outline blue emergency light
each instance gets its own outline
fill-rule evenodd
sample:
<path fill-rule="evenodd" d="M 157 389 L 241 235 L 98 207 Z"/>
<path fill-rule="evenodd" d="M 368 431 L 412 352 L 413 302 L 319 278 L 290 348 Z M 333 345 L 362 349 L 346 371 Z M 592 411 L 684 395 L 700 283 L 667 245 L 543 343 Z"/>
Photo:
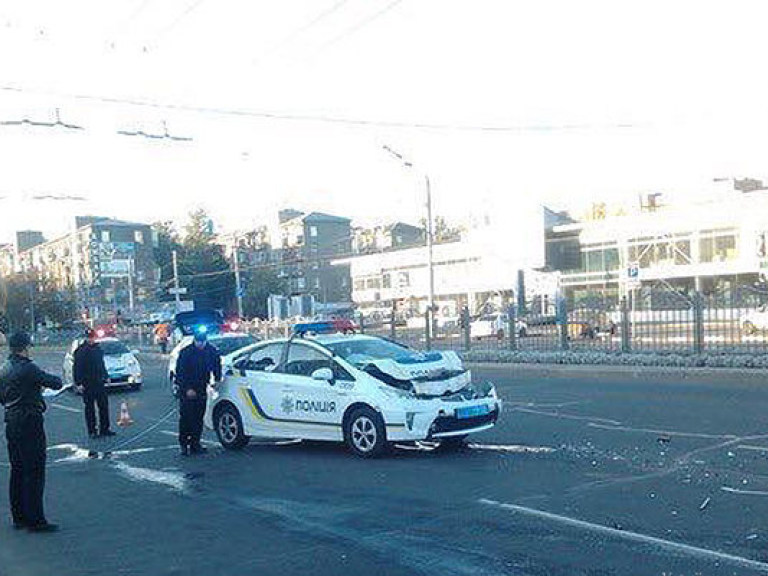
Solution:
<path fill-rule="evenodd" d="M 337 332 L 337 327 L 333 321 L 321 321 L 317 322 L 298 323 L 293 326 L 293 333 L 300 336 L 308 333 L 319 334 L 325 334 Z"/>

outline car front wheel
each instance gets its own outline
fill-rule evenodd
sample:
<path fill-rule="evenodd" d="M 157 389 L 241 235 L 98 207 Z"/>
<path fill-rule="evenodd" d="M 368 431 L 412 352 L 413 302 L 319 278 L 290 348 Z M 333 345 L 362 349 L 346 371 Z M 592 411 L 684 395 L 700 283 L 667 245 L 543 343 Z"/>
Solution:
<path fill-rule="evenodd" d="M 372 458 L 382 455 L 387 449 L 386 430 L 380 415 L 370 408 L 363 407 L 355 410 L 347 420 L 344 432 L 346 444 L 355 455 L 365 458 Z"/>
<path fill-rule="evenodd" d="M 249 437 L 244 434 L 242 420 L 239 413 L 235 407 L 229 404 L 225 404 L 215 412 L 214 425 L 216 433 L 220 443 L 225 449 L 232 450 L 240 449 L 247 445 L 249 441 Z"/>

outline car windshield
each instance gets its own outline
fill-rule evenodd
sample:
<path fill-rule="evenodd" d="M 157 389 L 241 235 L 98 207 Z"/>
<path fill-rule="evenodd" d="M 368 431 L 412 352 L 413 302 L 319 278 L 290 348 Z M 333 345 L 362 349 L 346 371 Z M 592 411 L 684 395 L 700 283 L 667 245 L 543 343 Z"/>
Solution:
<path fill-rule="evenodd" d="M 396 343 L 386 340 L 375 338 L 369 339 L 351 340 L 338 342 L 326 345 L 333 353 L 343 358 L 353 364 L 358 364 L 363 363 L 369 360 L 388 359 L 396 359 L 413 354 L 412 350 Z"/>
<path fill-rule="evenodd" d="M 105 356 L 115 356 L 127 354 L 129 353 L 129 351 L 125 344 L 119 341 L 106 341 L 98 343 L 103 352 Z"/>
<path fill-rule="evenodd" d="M 252 336 L 240 336 L 238 337 L 232 337 L 216 339 L 211 339 L 210 343 L 218 350 L 221 355 L 226 356 L 240 349 L 250 345 L 256 343 L 256 338 Z"/>

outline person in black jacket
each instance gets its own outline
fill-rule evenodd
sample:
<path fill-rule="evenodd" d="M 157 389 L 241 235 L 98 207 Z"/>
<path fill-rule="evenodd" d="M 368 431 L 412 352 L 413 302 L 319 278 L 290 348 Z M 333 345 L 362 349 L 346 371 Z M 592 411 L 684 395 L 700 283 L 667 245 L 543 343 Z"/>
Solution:
<path fill-rule="evenodd" d="M 90 437 L 94 438 L 100 436 L 112 436 L 116 434 L 110 428 L 109 404 L 105 384 L 109 377 L 104 362 L 104 353 L 96 341 L 96 332 L 89 329 L 86 333 L 86 339 L 77 349 L 74 354 L 73 367 L 73 379 L 78 391 L 82 394 L 85 407 L 85 414 L 86 424 Z M 97 432 L 95 406 L 98 406 L 98 434 Z"/>
<path fill-rule="evenodd" d="M 27 333 L 21 332 L 12 335 L 8 342 L 11 354 L 0 369 L 0 401 L 5 408 L 6 436 L 11 467 L 9 492 L 13 526 L 18 529 L 25 528 L 34 532 L 48 532 L 57 530 L 57 525 L 49 523 L 44 515 L 43 498 L 45 481 L 46 443 L 43 414 L 47 408 L 42 395 L 42 387 L 58 390 L 62 388 L 62 379 L 42 371 L 30 358 L 31 338 Z"/>
<path fill-rule="evenodd" d="M 222 375 L 221 359 L 217 350 L 207 342 L 206 333 L 195 333 L 193 344 L 189 345 L 182 349 L 177 360 L 176 381 L 180 402 L 179 441 L 181 448 L 181 454 L 186 456 L 192 453 L 200 453 L 205 451 L 201 444 L 202 429 L 207 400 L 207 388 L 212 374 L 216 382 L 220 382 Z"/>

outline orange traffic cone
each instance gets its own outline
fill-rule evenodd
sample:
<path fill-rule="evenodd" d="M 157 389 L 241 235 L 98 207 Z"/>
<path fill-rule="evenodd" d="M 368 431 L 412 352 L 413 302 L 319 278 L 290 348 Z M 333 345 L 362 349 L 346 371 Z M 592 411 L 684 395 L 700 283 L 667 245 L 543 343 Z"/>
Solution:
<path fill-rule="evenodd" d="M 127 402 L 123 401 L 120 408 L 120 413 L 117 422 L 117 426 L 124 427 L 133 424 L 133 421 L 130 415 Z"/>

